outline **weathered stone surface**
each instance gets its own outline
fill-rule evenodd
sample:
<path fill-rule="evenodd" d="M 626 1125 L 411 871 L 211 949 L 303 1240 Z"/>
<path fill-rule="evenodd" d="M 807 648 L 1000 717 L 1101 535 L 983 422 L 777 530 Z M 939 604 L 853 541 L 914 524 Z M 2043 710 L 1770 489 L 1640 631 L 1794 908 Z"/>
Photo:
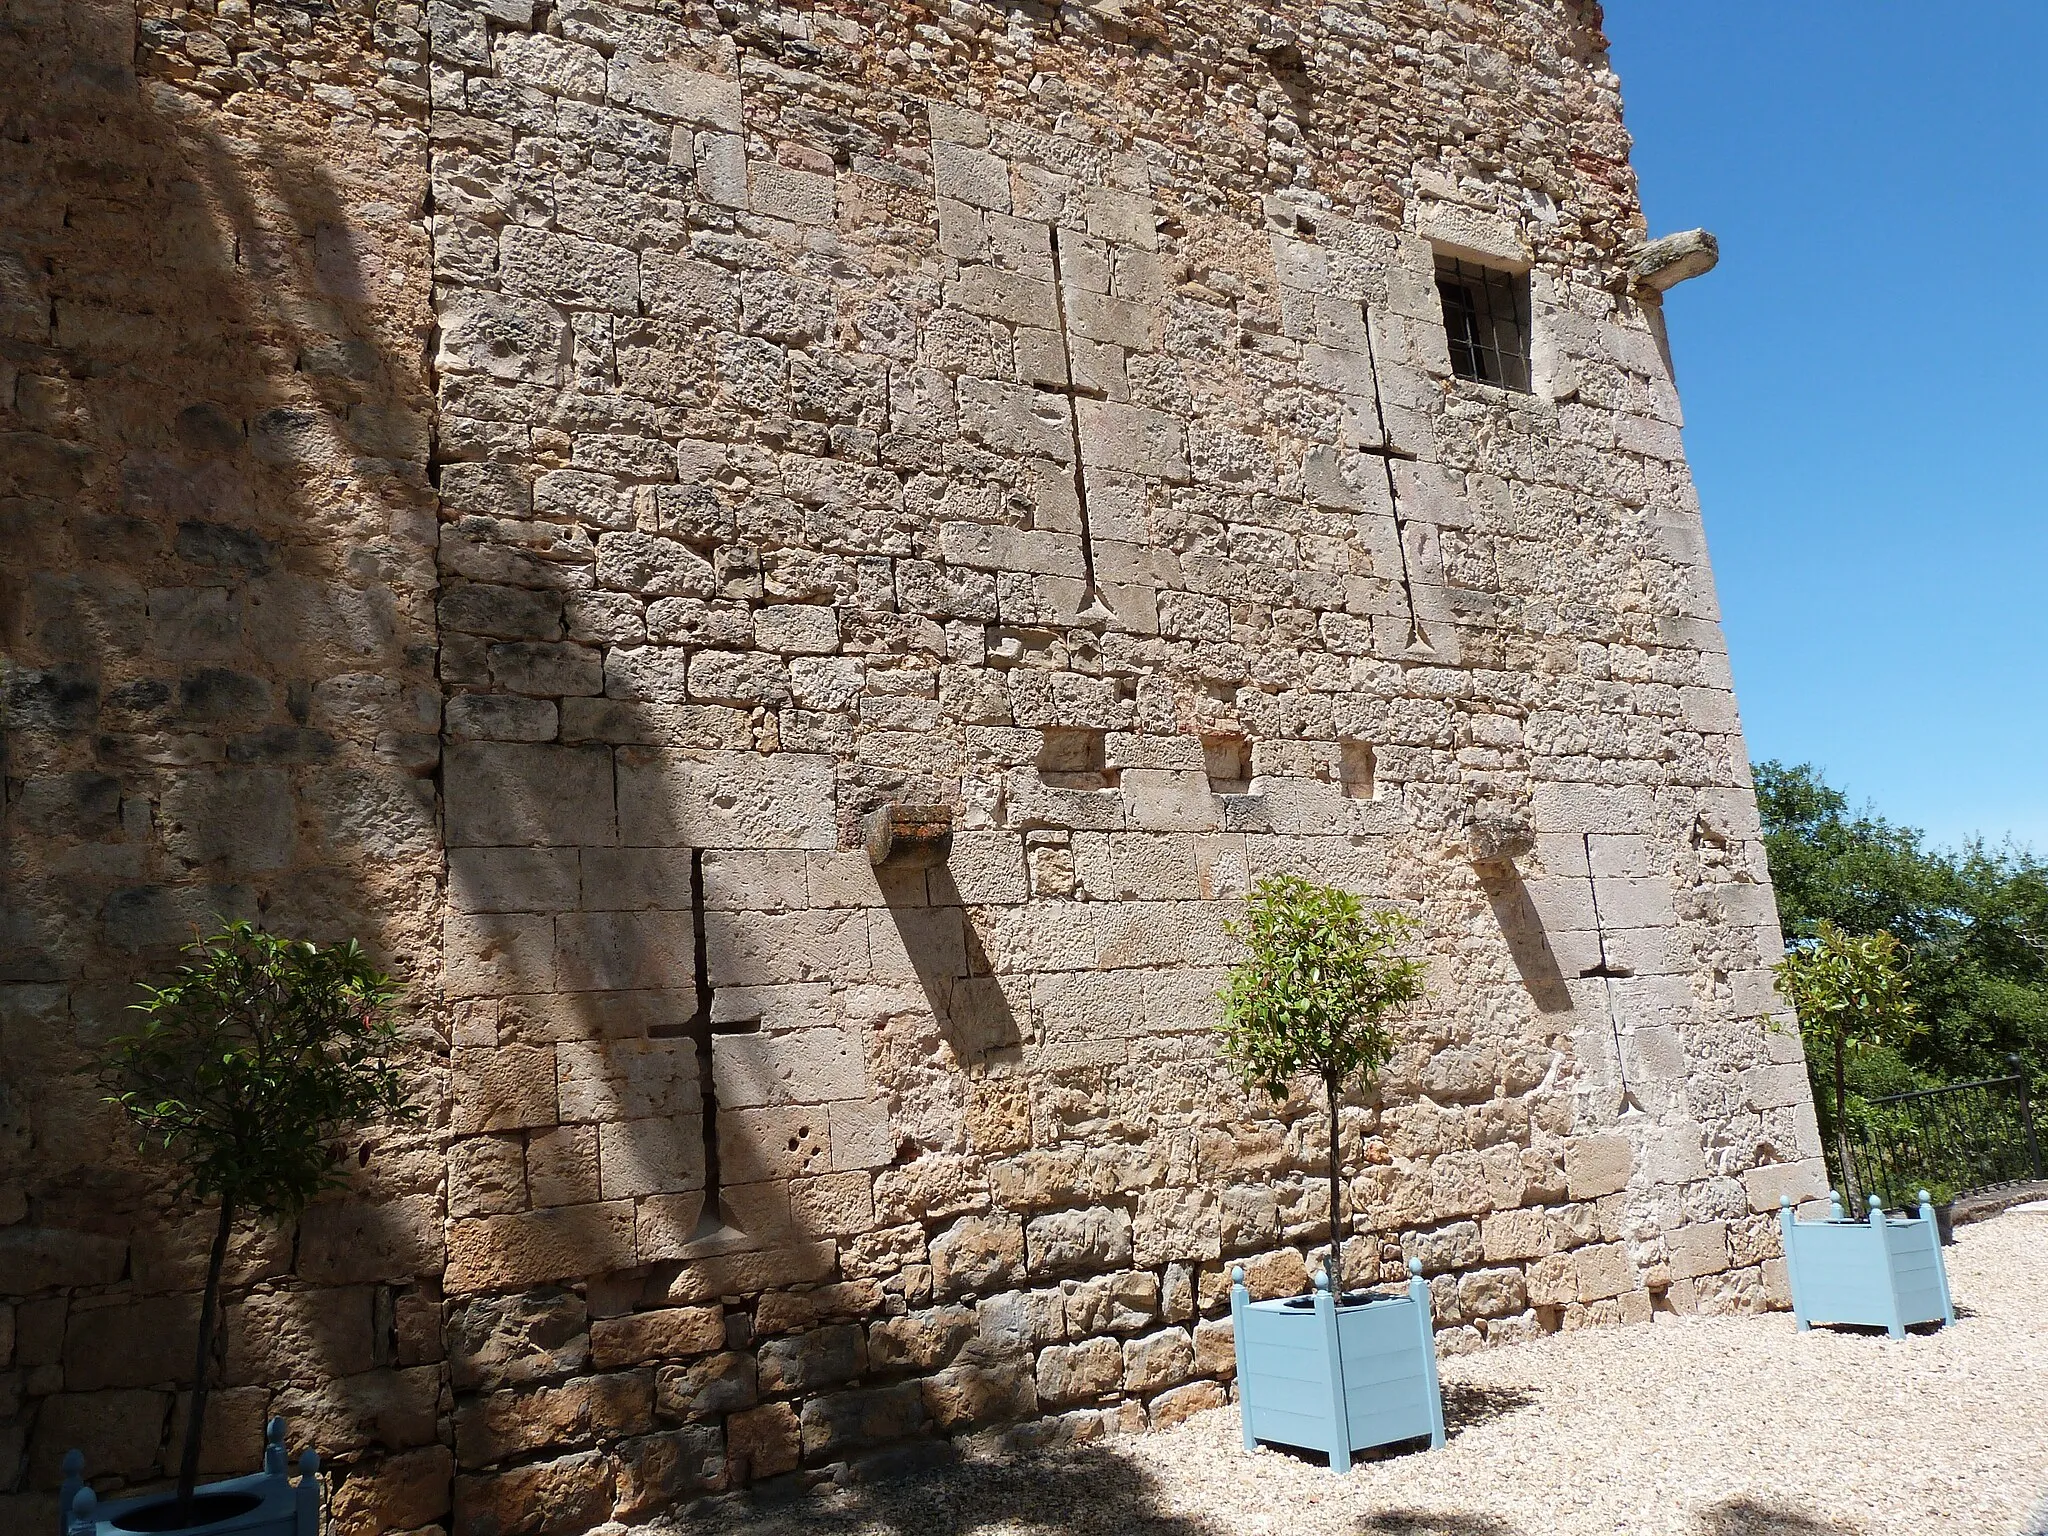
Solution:
<path fill-rule="evenodd" d="M 1565 1163 L 1571 1198 L 1578 1200 L 1594 1199 L 1626 1188 L 1633 1165 L 1633 1150 L 1626 1138 L 1618 1136 L 1574 1137 L 1566 1146 Z"/>
<path fill-rule="evenodd" d="M 1022 1224 L 1014 1217 L 964 1217 L 932 1240 L 930 1246 L 934 1285 L 945 1291 L 985 1291 L 1000 1288 L 1023 1265 L 1025 1244 Z"/>
<path fill-rule="evenodd" d="M 1039 1399 L 1048 1408 L 1066 1408 L 1096 1401 L 1122 1387 L 1124 1368 L 1123 1348 L 1113 1339 L 1100 1338 L 1069 1346 L 1055 1345 L 1040 1352 L 1036 1367 L 1036 1389 Z"/>
<path fill-rule="evenodd" d="M 1155 1429 L 1171 1428 L 1198 1413 L 1225 1406 L 1229 1399 L 1226 1390 L 1216 1382 L 1196 1381 L 1162 1392 L 1147 1404 L 1147 1415 L 1150 1426 Z"/>
<path fill-rule="evenodd" d="M 1052 1275 L 1117 1268 L 1131 1261 L 1131 1218 L 1122 1210 L 1099 1208 L 1053 1213 L 1033 1218 L 1024 1230 L 1032 1275 Z"/>
<path fill-rule="evenodd" d="M 456 1458 L 465 1468 L 487 1466 L 543 1449 L 635 1434 L 651 1428 L 655 1382 L 650 1371 L 634 1371 L 576 1377 L 558 1386 L 543 1386 L 527 1391 L 499 1391 L 472 1398 L 457 1408 L 454 1427 Z"/>
<path fill-rule="evenodd" d="M 1312 64 L 1315 113 L 1215 112 L 1237 16 L 1063 18 L 1030 6 L 934 42 L 909 12 L 653 14 L 489 1 L 280 27 L 266 8 L 154 9 L 134 28 L 14 27 L 0 45 L 33 113 L 8 174 L 68 216 L 21 220 L 0 277 L 0 520 L 7 530 L 8 911 L 0 915 L 0 1280 L 0 1335 L 34 1483 L 74 1432 L 112 1472 L 154 1478 L 206 1247 L 203 1214 L 172 1216 L 91 1079 L 139 979 L 160 979 L 195 926 L 238 915 L 323 941 L 353 934 L 402 980 L 418 1125 L 365 1130 L 373 1158 L 290 1230 L 237 1236 L 222 1422 L 246 1428 L 275 1390 L 347 1464 L 339 1513 L 363 1528 L 572 1531 L 804 1465 L 890 1466 L 897 1441 L 1075 1403 L 1061 1436 L 1170 1422 L 1215 1400 L 1231 1265 L 1264 1297 L 1301 1291 L 1324 1237 L 1317 1110 L 1239 1093 L 1209 1040 L 1236 898 L 1275 869 L 1414 901 L 1436 976 L 1372 1102 L 1344 1110 L 1357 1279 L 1423 1259 L 1449 1352 L 1552 1328 L 1754 1307 L 1782 1294 L 1770 1213 L 1823 1187 L 1796 1034 L 1770 1028 L 1778 935 L 1661 321 L 1641 290 L 1698 267 L 1699 249 L 1644 249 L 1615 90 L 1580 17 L 1385 14 L 1366 48 L 1339 9 L 1287 4 L 1252 27 L 1252 72 Z M 1434 270 L 1439 249 L 1498 266 L 1531 319 L 1526 391 L 1456 376 Z M 857 831 L 885 806 L 946 808 L 954 842 L 929 869 L 871 862 Z M 640 1418 L 583 1411 L 578 1381 L 652 1378 Z M 443 1493 L 457 1440 L 518 1468 Z M 1453 154 L 1486 104 L 1484 177 Z"/>
<path fill-rule="evenodd" d="M 1185 1329 L 1172 1328 L 1124 1342 L 1124 1384 L 1127 1390 L 1144 1394 L 1153 1393 L 1186 1381 L 1194 1372 L 1193 1340 Z"/>
<path fill-rule="evenodd" d="M 377 1357 L 375 1292 L 364 1286 L 325 1290 L 259 1293 L 228 1309 L 225 1322 L 227 1337 L 226 1379 L 231 1383 L 266 1384 L 360 1374 L 373 1368 Z"/>
<path fill-rule="evenodd" d="M 806 1460 L 820 1460 L 914 1436 L 927 1428 L 929 1422 L 918 1383 L 914 1382 L 828 1394 L 806 1399 L 800 1413 L 802 1448 Z"/>
<path fill-rule="evenodd" d="M 387 1531 L 419 1529 L 445 1520 L 451 1509 L 454 1460 L 447 1446 L 434 1445 L 386 1458 L 374 1464 L 353 1469 L 335 1490 L 332 1503 L 332 1521 L 336 1536 L 382 1536 Z"/>
<path fill-rule="evenodd" d="M 1039 1409 L 1030 1364 L 1013 1362 L 989 1365 L 961 1364 L 941 1370 L 923 1380 L 924 1407 L 940 1430 L 947 1432 L 1028 1417 Z"/>
<path fill-rule="evenodd" d="M 403 1369 L 379 1369 L 326 1382 L 318 1387 L 288 1386 L 274 1395 L 271 1407 L 325 1458 L 349 1455 L 371 1447 L 398 1452 L 427 1444 L 436 1438 L 440 1371 L 434 1366 L 420 1366 Z"/>
<path fill-rule="evenodd" d="M 735 1480 L 748 1481 L 775 1476 L 796 1469 L 803 1453 L 800 1424 L 796 1410 L 787 1403 L 773 1403 L 735 1414 L 726 1422 L 727 1450 Z"/>
<path fill-rule="evenodd" d="M 760 1388 L 766 1393 L 813 1393 L 860 1376 L 867 1364 L 867 1345 L 863 1330 L 856 1324 L 822 1327 L 791 1338 L 772 1339 L 758 1349 Z"/>
<path fill-rule="evenodd" d="M 457 1222 L 451 1226 L 446 1284 L 451 1293 L 531 1285 L 627 1267 L 635 1262 L 632 1202 L 623 1200 L 596 1204 L 565 1206 L 519 1214 Z"/>
<path fill-rule="evenodd" d="M 868 1363 L 873 1370 L 929 1371 L 945 1366 L 977 1332 L 976 1313 L 965 1307 L 955 1305 L 927 1309 L 872 1323 L 867 1332 Z"/>
<path fill-rule="evenodd" d="M 547 1287 L 511 1296 L 473 1299 L 452 1307 L 447 1326 L 450 1377 L 457 1390 L 518 1386 L 579 1372 L 589 1363 L 591 1342 L 583 1298 L 567 1290 Z"/>
<path fill-rule="evenodd" d="M 72 1307 L 67 1320 L 63 1348 L 63 1378 L 68 1390 L 86 1392 L 122 1387 L 189 1385 L 200 1309 L 190 1297 L 176 1296 L 108 1307 Z M 357 1369 L 368 1368 L 366 1351 Z"/>
<path fill-rule="evenodd" d="M 724 1436 L 715 1426 L 694 1425 L 675 1430 L 622 1440 L 618 1447 L 616 1519 L 631 1522 L 660 1514 L 693 1495 L 723 1487 L 727 1476 Z"/>
<path fill-rule="evenodd" d="M 599 1452 L 591 1451 L 484 1476 L 457 1477 L 453 1497 L 453 1536 L 573 1536 L 609 1518 L 614 1505 L 614 1480 L 609 1460 Z"/>
<path fill-rule="evenodd" d="M 676 1359 L 713 1352 L 723 1347 L 725 1332 L 722 1310 L 717 1307 L 686 1307 L 637 1312 L 623 1317 L 594 1320 L 589 1330 L 592 1361 L 600 1371 L 661 1359 Z"/>
<path fill-rule="evenodd" d="M 684 1366 L 663 1366 L 657 1374 L 657 1406 L 662 1416 L 669 1419 L 713 1420 L 753 1406 L 758 1399 L 757 1364 L 752 1353 L 724 1352 Z"/>

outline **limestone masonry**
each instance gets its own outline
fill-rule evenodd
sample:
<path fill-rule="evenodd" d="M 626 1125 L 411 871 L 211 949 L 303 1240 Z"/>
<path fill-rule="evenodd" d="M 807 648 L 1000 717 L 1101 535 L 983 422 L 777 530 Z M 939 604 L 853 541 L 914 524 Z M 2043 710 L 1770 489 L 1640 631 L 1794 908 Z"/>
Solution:
<path fill-rule="evenodd" d="M 1431 990 L 1379 1092 L 1344 1109 L 1361 1280 L 1422 1259 L 1446 1352 L 1576 1327 L 1777 1304 L 1776 1201 L 1823 1181 L 1801 1055 L 1769 987 L 1780 942 L 1662 326 L 1659 288 L 1713 259 L 1701 241 L 1649 256 L 1597 6 L 1577 0 L 816 4 L 10 0 L 0 11 L 0 570 L 7 656 L 0 1041 L 0 1527 L 51 1526 L 61 1455 L 79 1445 L 104 1489 L 162 1479 L 176 1441 L 210 1216 L 174 1202 L 93 1081 L 135 987 L 218 915 L 370 944 L 408 987 L 422 1125 L 376 1142 L 353 1187 L 284 1233 L 250 1228 L 233 1257 L 210 1471 L 251 1465 L 270 1412 L 334 1463 L 336 1530 L 554 1536 L 758 1483 L 870 1475 L 932 1455 L 1122 1435 L 1228 1401 L 1230 1266 L 1264 1296 L 1302 1289 L 1326 1215 L 1315 1095 L 1276 1105 L 1239 1089 L 1210 1032 L 1235 901 L 1262 872 L 1296 870 L 1412 910 L 1431 950 Z M 1454 372 L 1438 258 L 1527 309 L 1528 393 Z"/>

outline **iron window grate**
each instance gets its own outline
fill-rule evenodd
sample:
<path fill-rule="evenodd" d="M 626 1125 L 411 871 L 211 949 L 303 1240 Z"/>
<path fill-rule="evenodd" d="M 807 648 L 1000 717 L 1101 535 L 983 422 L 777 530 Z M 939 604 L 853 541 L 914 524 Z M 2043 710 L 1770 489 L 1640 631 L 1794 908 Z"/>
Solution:
<path fill-rule="evenodd" d="M 1529 314 L 1527 278 L 1438 254 L 1435 265 L 1437 284 L 1442 302 L 1453 372 L 1459 377 L 1530 393 Z"/>

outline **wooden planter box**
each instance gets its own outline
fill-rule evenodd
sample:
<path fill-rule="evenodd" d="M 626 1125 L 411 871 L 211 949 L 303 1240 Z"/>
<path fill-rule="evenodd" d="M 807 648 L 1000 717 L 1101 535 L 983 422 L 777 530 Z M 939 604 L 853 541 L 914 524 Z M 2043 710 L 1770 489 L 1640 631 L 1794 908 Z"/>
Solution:
<path fill-rule="evenodd" d="M 1796 1322 L 1802 1332 L 1816 1323 L 1883 1326 L 1893 1338 L 1902 1338 L 1908 1325 L 1956 1321 L 1940 1245 L 1936 1214 L 1926 1191 L 1921 1191 L 1918 1217 L 1887 1219 L 1877 1196 L 1870 1197 L 1868 1220 L 1846 1219 L 1839 1197 L 1832 1197 L 1830 1219 L 1801 1222 L 1787 1199 L 1781 1200 L 1780 1225 Z"/>
<path fill-rule="evenodd" d="M 1319 1272 L 1311 1307 L 1283 1301 L 1252 1302 L 1240 1269 L 1233 1269 L 1232 1312 L 1243 1437 L 1247 1449 L 1263 1442 L 1328 1452 L 1333 1471 L 1348 1472 L 1355 1451 L 1427 1437 L 1432 1448 L 1442 1446 L 1445 1436 L 1428 1285 L 1420 1278 L 1420 1262 L 1411 1261 L 1408 1292 L 1339 1307 Z"/>
<path fill-rule="evenodd" d="M 59 1504 L 59 1536 L 133 1536 L 140 1532 L 173 1532 L 175 1536 L 321 1536 L 321 1500 L 317 1454 L 308 1448 L 299 1458 L 300 1476 L 295 1484 L 288 1476 L 283 1419 L 272 1418 L 267 1425 L 263 1472 L 197 1487 L 198 1513 L 204 1515 L 211 1500 L 218 1517 L 193 1525 L 174 1527 L 167 1524 L 176 1500 L 175 1491 L 99 1503 L 93 1490 L 83 1484 L 83 1456 L 75 1450 L 66 1454 Z"/>

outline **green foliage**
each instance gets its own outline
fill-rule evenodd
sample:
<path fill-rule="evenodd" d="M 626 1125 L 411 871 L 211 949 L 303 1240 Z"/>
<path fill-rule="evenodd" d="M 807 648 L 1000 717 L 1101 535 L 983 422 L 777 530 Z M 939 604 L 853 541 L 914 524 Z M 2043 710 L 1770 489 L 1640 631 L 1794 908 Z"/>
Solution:
<path fill-rule="evenodd" d="M 323 949 L 236 922 L 186 950 L 196 959 L 134 1008 L 145 1016 L 140 1030 L 116 1040 L 107 1076 L 110 1096 L 136 1122 L 146 1145 L 160 1146 L 183 1169 L 182 1191 L 261 1216 L 293 1216 L 322 1189 L 339 1182 L 345 1170 L 337 1142 L 367 1119 L 408 1117 L 398 1068 L 391 1063 L 401 1041 L 391 1015 L 393 984 L 373 968 L 354 942 Z"/>
<path fill-rule="evenodd" d="M 1394 1044 L 1388 1016 L 1423 996 L 1425 965 L 1399 952 L 1415 931 L 1413 919 L 1393 910 L 1368 910 L 1355 894 L 1290 876 L 1268 876 L 1253 887 L 1242 921 L 1230 925 L 1247 954 L 1232 970 L 1222 997 L 1222 1033 L 1226 1052 L 1238 1064 L 1248 1087 L 1264 1087 L 1275 1099 L 1286 1097 L 1288 1079 L 1310 1073 L 1339 1088 L 1370 1078 L 1390 1059 Z"/>
<path fill-rule="evenodd" d="M 1864 1097 L 1946 1082 L 2005 1075 L 2012 1052 L 2028 1061 L 2038 1089 L 2048 1089 L 2048 865 L 2025 850 L 1971 845 L 1958 852 L 1927 849 L 1920 834 L 1872 814 L 1851 814 L 1847 795 L 1826 783 L 1811 766 L 1768 762 L 1756 768 L 1756 784 L 1769 865 L 1787 938 L 1794 943 L 1815 938 L 1824 920 L 1852 933 L 1889 933 L 1901 946 L 1901 967 L 1925 1027 L 1902 1042 L 1867 1047 L 1848 1063 L 1849 1086 Z"/>
<path fill-rule="evenodd" d="M 1821 921 L 1813 938 L 1795 943 L 1776 967 L 1779 992 L 1794 1007 L 1809 1050 L 1851 1056 L 1881 1046 L 1899 1047 L 1912 1033 L 1913 1010 L 1901 964 L 1901 945 L 1889 932 L 1853 936 L 1826 919 Z"/>

